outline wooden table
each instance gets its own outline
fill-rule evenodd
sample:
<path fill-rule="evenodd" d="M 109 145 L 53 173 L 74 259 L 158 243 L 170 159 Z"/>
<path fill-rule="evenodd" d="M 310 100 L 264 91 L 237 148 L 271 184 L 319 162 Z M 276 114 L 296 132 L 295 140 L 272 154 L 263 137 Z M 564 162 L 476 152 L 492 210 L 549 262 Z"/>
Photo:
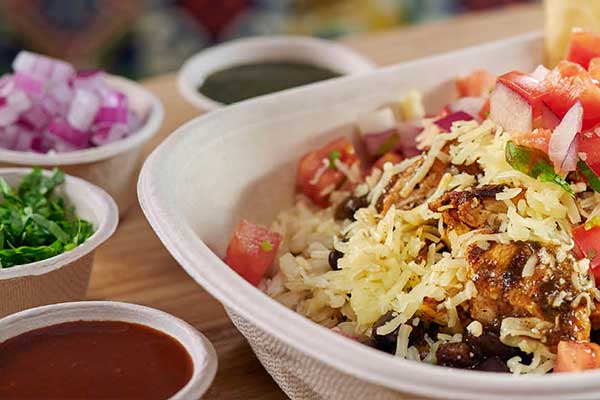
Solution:
<path fill-rule="evenodd" d="M 164 248 L 144 218 L 140 208 L 136 204 L 121 223 L 115 235 L 98 251 L 88 299 L 104 299 L 131 302 L 161 309 L 185 320 L 203 332 L 214 345 L 219 357 L 219 370 L 212 386 L 205 399 L 285 399 L 284 395 L 257 360 L 246 342 L 228 319 L 221 305 L 189 277 Z M 465 16 L 434 23 L 346 39 L 342 42 L 370 57 L 378 63 L 384 65 L 476 44 L 541 28 L 543 23 L 541 6 L 521 6 L 497 11 Z M 165 120 L 160 133 L 146 148 L 146 154 L 178 126 L 199 114 L 197 110 L 183 100 L 178 94 L 175 83 L 175 74 L 168 74 L 144 81 L 144 85 L 160 97 L 165 107 Z"/>

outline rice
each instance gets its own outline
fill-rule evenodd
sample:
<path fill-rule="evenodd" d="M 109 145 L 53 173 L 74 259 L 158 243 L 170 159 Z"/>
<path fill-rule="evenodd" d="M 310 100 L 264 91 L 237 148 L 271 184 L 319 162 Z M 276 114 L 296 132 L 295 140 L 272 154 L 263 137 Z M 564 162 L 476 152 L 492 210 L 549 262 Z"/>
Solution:
<path fill-rule="evenodd" d="M 566 258 L 573 248 L 570 229 L 590 215 L 600 214 L 600 195 L 586 193 L 575 200 L 556 185 L 539 181 L 514 170 L 505 160 L 504 149 L 510 136 L 488 119 L 479 125 L 476 121 L 456 122 L 449 133 L 440 133 L 438 127 L 425 119 L 425 129 L 418 139 L 419 147 L 428 149 L 423 155 L 394 165 L 387 163 L 357 187 L 355 193 L 369 196 L 370 206 L 357 210 L 354 222 L 334 220 L 332 211 L 347 194 L 333 191 L 331 207 L 324 209 L 315 208 L 303 196 L 298 196 L 295 206 L 280 213 L 271 228 L 284 236 L 278 258 L 264 288 L 266 293 L 282 303 L 318 323 L 361 337 L 398 333 L 395 355 L 411 360 L 436 363 L 436 352 L 444 343 L 461 341 L 463 333 L 478 336 L 483 332 L 483 325 L 475 320 L 464 326 L 461 317 L 472 299 L 479 294 L 470 276 L 466 256 L 469 246 L 474 245 L 485 251 L 494 243 L 504 244 L 519 241 L 539 242 L 554 246 L 557 258 Z M 450 190 L 464 190 L 475 185 L 507 185 L 495 198 L 506 205 L 506 213 L 499 214 L 500 226 L 497 232 L 472 230 L 462 234 L 446 229 L 441 213 L 431 211 L 427 204 Z M 518 356 L 506 364 L 513 373 L 545 373 L 553 368 L 555 355 L 543 342 L 551 327 L 548 322 L 529 318 L 504 318 L 501 322 L 501 341 L 532 355 L 532 363 L 525 365 Z M 392 206 L 382 215 L 374 208 L 394 176 L 416 166 L 415 172 L 402 189 L 401 195 L 406 196 L 427 176 L 436 159 L 447 158 L 454 166 L 478 164 L 482 173 L 476 176 L 463 172 L 445 173 L 427 201 L 405 210 Z M 557 307 L 569 300 L 575 308 L 581 303 L 592 309 L 595 299 L 600 299 L 600 294 L 587 276 L 588 260 L 579 260 L 571 282 L 581 293 L 576 296 L 560 292 L 550 301 Z M 426 313 L 438 323 L 443 323 L 445 332 L 439 334 L 435 340 L 426 335 L 426 349 L 410 346 L 409 335 Z M 542 248 L 539 253 L 529 257 L 522 272 L 524 278 L 534 276 L 539 265 L 552 269 L 562 262 Z M 404 114 L 422 114 L 413 97 L 395 110 Z M 328 255 L 333 248 L 343 253 L 334 271 L 328 264 Z M 373 324 L 389 312 L 393 317 L 373 333 Z M 357 172 L 338 165 L 338 169 L 355 183 Z"/>

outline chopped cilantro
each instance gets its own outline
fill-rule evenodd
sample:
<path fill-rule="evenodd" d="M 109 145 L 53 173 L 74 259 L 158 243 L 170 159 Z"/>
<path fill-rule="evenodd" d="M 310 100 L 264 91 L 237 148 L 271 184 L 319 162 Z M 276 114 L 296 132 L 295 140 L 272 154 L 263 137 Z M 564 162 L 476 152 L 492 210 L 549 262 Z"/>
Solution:
<path fill-rule="evenodd" d="M 506 144 L 505 153 L 505 158 L 508 164 L 516 170 L 534 178 L 538 178 L 543 182 L 555 183 L 572 196 L 574 196 L 574 192 L 567 181 L 556 173 L 553 167 L 545 154 L 538 150 L 515 144 L 514 142 L 510 141 Z"/>
<path fill-rule="evenodd" d="M 587 258 L 591 261 L 595 258 L 597 254 L 597 250 L 595 249 L 589 249 L 587 253 L 586 259 Z"/>
<path fill-rule="evenodd" d="M 580 172 L 583 174 L 587 181 L 589 186 L 595 191 L 600 193 L 600 179 L 595 173 L 588 165 L 585 161 L 580 158 L 577 165 Z"/>
<path fill-rule="evenodd" d="M 335 161 L 341 158 L 341 152 L 336 150 L 334 150 L 330 152 L 328 156 L 329 160 L 329 165 L 327 166 L 331 169 L 334 169 L 335 167 Z"/>
<path fill-rule="evenodd" d="M 273 250 L 273 244 L 268 240 L 263 240 L 260 244 L 261 249 L 265 252 L 269 252 Z"/>
<path fill-rule="evenodd" d="M 390 135 L 377 149 L 375 153 L 375 155 L 379 156 L 384 154 L 393 149 L 399 139 L 398 135 L 394 133 L 394 134 Z"/>

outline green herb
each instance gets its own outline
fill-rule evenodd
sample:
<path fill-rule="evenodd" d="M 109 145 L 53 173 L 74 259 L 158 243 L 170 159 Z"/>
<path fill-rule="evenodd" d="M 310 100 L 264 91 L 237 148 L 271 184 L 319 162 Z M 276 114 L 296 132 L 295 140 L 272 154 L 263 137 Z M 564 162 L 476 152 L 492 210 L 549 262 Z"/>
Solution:
<path fill-rule="evenodd" d="M 584 229 L 587 231 L 597 226 L 600 226 L 600 215 L 597 215 L 587 220 L 584 226 Z"/>
<path fill-rule="evenodd" d="M 329 160 L 329 165 L 327 166 L 331 169 L 334 169 L 335 167 L 335 161 L 341 158 L 341 152 L 336 150 L 334 150 L 330 152 L 328 156 Z"/>
<path fill-rule="evenodd" d="M 93 234 L 94 230 L 90 222 L 79 219 L 73 207 L 68 206 L 62 197 L 54 193 L 56 188 L 64 182 L 64 174 L 59 170 L 55 169 L 50 177 L 44 176 L 39 168 L 35 168 L 27 175 L 22 180 L 15 192 L 4 179 L 0 178 L 0 192 L 3 198 L 0 202 L 0 269 L 38 261 L 52 257 L 77 247 Z"/>
<path fill-rule="evenodd" d="M 595 258 L 597 254 L 597 250 L 595 249 L 589 249 L 587 253 L 586 259 L 587 258 L 591 261 Z"/>
<path fill-rule="evenodd" d="M 574 192 L 566 180 L 556 173 L 552 165 L 545 154 L 538 150 L 519 145 L 509 141 L 506 146 L 505 151 L 505 157 L 508 164 L 518 171 L 544 182 L 555 183 L 572 196 L 574 196 Z"/>
<path fill-rule="evenodd" d="M 270 252 L 273 248 L 273 245 L 270 241 L 266 240 L 265 240 L 260 243 L 260 245 L 261 249 L 266 252 Z"/>
<path fill-rule="evenodd" d="M 593 170 L 589 167 L 587 163 L 580 158 L 577 165 L 580 173 L 584 175 L 590 187 L 595 191 L 600 193 L 600 180 Z"/>
<path fill-rule="evenodd" d="M 392 134 L 386 139 L 376 151 L 375 155 L 382 155 L 393 149 L 400 137 L 396 134 Z"/>

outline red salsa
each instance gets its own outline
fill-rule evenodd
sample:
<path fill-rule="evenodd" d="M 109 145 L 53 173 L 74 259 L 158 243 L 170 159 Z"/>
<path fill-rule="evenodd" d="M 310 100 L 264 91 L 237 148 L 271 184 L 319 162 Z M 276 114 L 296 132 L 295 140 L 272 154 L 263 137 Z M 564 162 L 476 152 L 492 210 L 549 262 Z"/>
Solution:
<path fill-rule="evenodd" d="M 33 398 L 88 399 L 113 398 L 166 399 L 178 392 L 191 378 L 193 371 L 191 357 L 182 345 L 172 337 L 144 325 L 114 321 L 77 321 L 64 323 L 30 331 L 0 343 L 0 399 L 13 398 Z"/>

